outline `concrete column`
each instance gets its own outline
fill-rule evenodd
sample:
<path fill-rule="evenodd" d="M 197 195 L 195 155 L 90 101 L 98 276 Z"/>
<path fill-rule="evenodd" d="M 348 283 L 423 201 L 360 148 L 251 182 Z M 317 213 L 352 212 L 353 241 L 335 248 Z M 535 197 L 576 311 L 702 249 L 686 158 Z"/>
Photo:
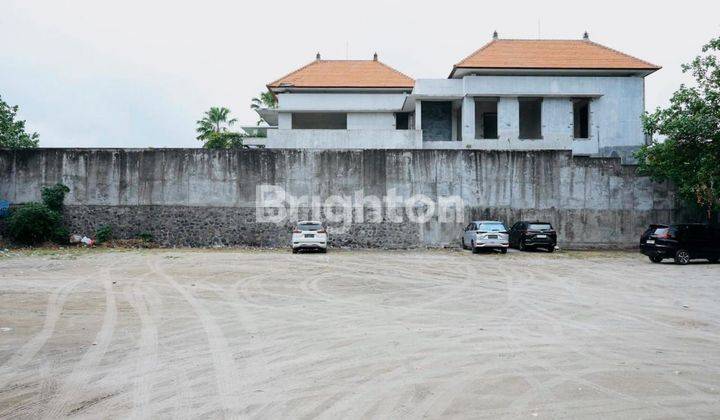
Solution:
<path fill-rule="evenodd" d="M 457 120 L 460 116 L 459 115 L 459 111 L 461 110 L 455 109 L 454 104 L 452 104 L 451 107 L 451 141 L 457 141 L 458 139 L 458 133 L 459 135 L 457 128 L 458 123 Z"/>
<path fill-rule="evenodd" d="M 469 141 L 475 139 L 475 98 L 468 96 L 463 97 L 462 110 L 462 115 L 461 119 L 462 123 L 462 137 L 463 141 Z"/>
<path fill-rule="evenodd" d="M 291 129 L 292 127 L 292 114 L 288 112 L 280 112 L 278 115 L 278 129 Z"/>
<path fill-rule="evenodd" d="M 415 129 L 417 130 L 421 130 L 422 128 L 422 124 L 421 119 L 422 111 L 421 107 L 422 101 L 418 99 L 418 100 L 415 101 Z"/>
<path fill-rule="evenodd" d="M 516 140 L 519 136 L 519 105 L 517 97 L 501 97 L 498 102 L 498 106 L 497 110 L 498 116 L 498 137 L 502 140 Z"/>

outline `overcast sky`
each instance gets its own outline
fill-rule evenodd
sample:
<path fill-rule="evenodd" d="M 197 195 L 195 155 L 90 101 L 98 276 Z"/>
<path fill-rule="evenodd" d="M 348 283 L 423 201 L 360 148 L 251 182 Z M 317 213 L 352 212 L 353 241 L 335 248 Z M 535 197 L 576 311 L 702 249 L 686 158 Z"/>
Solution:
<path fill-rule="evenodd" d="M 556 38 L 580 38 L 586 29 L 593 40 L 664 67 L 646 79 L 646 103 L 648 110 L 664 104 L 678 85 L 689 79 L 681 74 L 680 64 L 693 58 L 708 39 L 720 35 L 720 1 L 685 1 L 668 8 L 659 2 L 612 1 L 592 2 L 505 1 L 501 2 L 337 1 L 198 1 L 0 0 L 0 94 L 7 103 L 19 105 L 29 127 L 40 134 L 41 146 L 160 147 L 199 147 L 194 131 L 195 122 L 209 106 L 227 106 L 242 124 L 253 125 L 258 118 L 249 108 L 250 99 L 263 89 L 265 84 L 313 60 L 317 51 L 329 58 L 369 59 L 376 50 L 381 60 L 414 78 L 446 78 L 453 64 L 490 40 L 493 29 L 503 38 Z"/>

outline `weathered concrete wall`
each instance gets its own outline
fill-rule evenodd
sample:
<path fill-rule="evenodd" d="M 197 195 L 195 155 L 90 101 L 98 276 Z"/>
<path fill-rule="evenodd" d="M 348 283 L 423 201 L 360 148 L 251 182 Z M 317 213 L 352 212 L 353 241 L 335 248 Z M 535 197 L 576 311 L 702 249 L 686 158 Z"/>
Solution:
<path fill-rule="evenodd" d="M 392 192 L 405 198 L 422 193 L 435 200 L 455 194 L 464 200 L 465 218 L 459 222 L 440 222 L 436 217 L 422 225 L 410 222 L 405 215 L 398 224 L 387 217 L 380 223 L 354 223 L 344 232 L 331 235 L 335 244 L 354 246 L 439 246 L 458 243 L 462 228 L 470 219 L 498 219 L 510 224 L 519 219 L 541 219 L 555 223 L 562 246 L 633 246 L 647 223 L 671 221 L 673 212 L 673 197 L 668 187 L 637 176 L 634 167 L 621 165 L 617 159 L 573 158 L 569 152 L 551 151 L 526 152 L 450 150 L 379 150 L 357 151 L 269 150 L 211 151 L 196 149 L 39 149 L 22 151 L 0 151 L 0 197 L 18 203 L 39 200 L 41 186 L 62 182 L 70 187 L 66 218 L 73 230 L 88 233 L 103 225 L 111 225 L 120 236 L 131 236 L 147 231 L 167 245 L 210 245 L 214 244 L 287 245 L 290 222 L 280 225 L 256 221 L 256 187 L 261 184 L 278 185 L 295 196 L 313 195 L 324 199 L 332 195 L 352 196 L 357 192 L 382 198 Z M 310 209 L 301 209 L 300 216 L 309 217 Z"/>
<path fill-rule="evenodd" d="M 629 162 L 633 162 L 632 153 L 646 142 L 641 120 L 644 110 L 644 78 L 637 76 L 518 76 L 479 75 L 447 80 L 427 79 L 417 79 L 413 94 L 422 97 L 445 97 L 464 98 L 463 105 L 462 133 L 463 143 L 468 143 L 473 148 L 500 150 L 517 149 L 572 149 L 578 154 L 590 153 L 601 156 L 618 156 Z M 494 141 L 468 141 L 475 138 L 474 97 L 499 97 L 498 112 L 499 139 Z M 535 96 L 543 98 L 542 117 L 542 138 L 527 142 L 518 139 L 519 125 L 517 97 Z M 573 121 L 572 106 L 569 100 L 574 97 L 590 97 L 590 136 L 588 140 L 573 141 Z"/>

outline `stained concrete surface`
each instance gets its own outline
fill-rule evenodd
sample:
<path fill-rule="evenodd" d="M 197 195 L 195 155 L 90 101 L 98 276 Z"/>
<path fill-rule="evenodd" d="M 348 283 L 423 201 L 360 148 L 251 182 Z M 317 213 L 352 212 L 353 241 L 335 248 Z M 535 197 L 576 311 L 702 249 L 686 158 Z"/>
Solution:
<path fill-rule="evenodd" d="M 294 197 L 317 197 L 322 204 L 331 196 L 343 196 L 352 199 L 356 193 L 379 198 L 397 196 L 403 201 L 421 193 L 436 203 L 446 197 L 459 197 L 464 205 L 464 214 L 460 221 L 444 222 L 436 214 L 425 224 L 414 223 L 403 238 L 375 237 L 365 245 L 382 247 L 392 243 L 411 243 L 432 247 L 458 245 L 462 228 L 473 218 L 496 218 L 510 225 L 519 220 L 541 220 L 553 223 L 558 228 L 560 244 L 564 246 L 606 246 L 625 247 L 634 245 L 649 223 L 673 223 L 675 208 L 673 189 L 637 175 L 635 167 L 620 165 L 620 159 L 578 158 L 564 151 L 386 150 L 234 150 L 214 151 L 194 149 L 36 149 L 14 151 L 0 150 L 0 197 L 18 204 L 40 199 L 41 187 L 63 181 L 70 189 L 66 201 L 76 220 L 91 220 L 84 225 L 72 226 L 87 234 L 93 232 L 102 224 L 137 226 L 132 234 L 147 231 L 164 238 L 166 245 L 208 245 L 200 241 L 193 243 L 183 230 L 188 223 L 201 223 L 223 244 L 240 243 L 251 245 L 270 242 L 273 236 L 238 236 L 226 226 L 231 222 L 248 231 L 273 231 L 258 220 L 237 216 L 272 206 L 257 198 L 257 186 L 267 184 L 279 187 Z M 166 213 L 187 214 L 187 219 L 162 231 L 157 227 L 168 224 Z M 353 219 L 340 222 L 362 231 L 370 224 Z M 204 209 L 219 216 L 215 218 L 202 217 Z"/>
<path fill-rule="evenodd" d="M 720 266 L 701 262 L 682 267 L 669 264 L 653 264 L 637 253 L 521 253 L 472 255 L 469 251 L 367 251 L 293 255 L 288 251 L 96 251 L 41 252 L 0 257 L 0 418 L 76 417 L 87 418 L 421 418 L 642 418 L 715 418 L 720 410 Z"/>

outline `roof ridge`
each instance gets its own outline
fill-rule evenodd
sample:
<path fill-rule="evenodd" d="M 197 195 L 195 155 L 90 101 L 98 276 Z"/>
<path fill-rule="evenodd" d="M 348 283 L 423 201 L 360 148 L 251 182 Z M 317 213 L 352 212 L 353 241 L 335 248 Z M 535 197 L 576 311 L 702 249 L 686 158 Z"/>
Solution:
<path fill-rule="evenodd" d="M 415 80 L 415 79 L 404 73 L 392 67 L 385 63 L 378 60 L 371 60 L 369 61 L 374 61 L 392 71 L 408 79 L 413 81 L 414 84 Z"/>
<path fill-rule="evenodd" d="M 294 74 L 299 72 L 323 60 L 313 60 L 313 61 L 277 79 L 272 82 L 268 83 L 266 86 L 269 90 L 269 87 L 279 83 L 281 81 L 289 77 Z"/>
<path fill-rule="evenodd" d="M 644 63 L 648 65 L 653 68 L 661 69 L 662 67 L 645 60 L 639 58 L 615 49 L 593 41 L 589 40 L 583 40 L 583 42 L 587 42 L 594 45 L 608 50 Z"/>
<path fill-rule="evenodd" d="M 493 39 L 481 47 L 477 49 L 462 59 L 457 63 L 454 66 L 454 67 L 459 65 L 470 58 L 471 57 L 480 52 L 492 44 L 497 41 L 499 41 L 499 39 Z"/>

